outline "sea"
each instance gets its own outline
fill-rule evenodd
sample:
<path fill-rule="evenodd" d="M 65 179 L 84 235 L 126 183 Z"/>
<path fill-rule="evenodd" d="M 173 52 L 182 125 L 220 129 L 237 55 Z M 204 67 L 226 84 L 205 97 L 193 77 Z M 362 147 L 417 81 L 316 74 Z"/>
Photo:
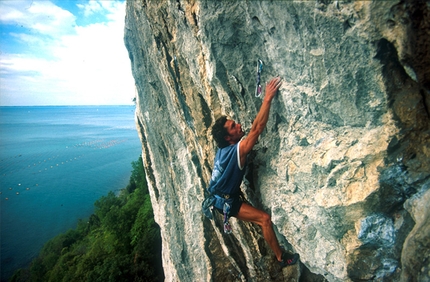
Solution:
<path fill-rule="evenodd" d="M 28 266 L 32 259 L 36 257 L 43 246 L 49 239 L 76 227 L 79 219 L 87 219 L 94 211 L 94 202 L 111 191 L 117 193 L 128 184 L 132 169 L 131 163 L 138 160 L 141 153 L 141 146 L 134 120 L 135 106 L 39 106 L 37 107 L 0 107 L 0 200 L 1 210 L 0 221 L 1 231 L 0 235 L 1 245 L 1 280 L 6 282 L 16 269 Z"/>

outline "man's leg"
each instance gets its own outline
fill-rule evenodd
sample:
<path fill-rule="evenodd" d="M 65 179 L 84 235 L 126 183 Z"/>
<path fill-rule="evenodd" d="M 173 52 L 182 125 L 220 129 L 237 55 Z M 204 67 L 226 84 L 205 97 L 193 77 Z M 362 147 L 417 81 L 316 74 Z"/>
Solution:
<path fill-rule="evenodd" d="M 275 254 L 278 261 L 281 261 L 282 252 L 275 234 L 273 228 L 270 215 L 245 203 L 242 203 L 241 207 L 236 217 L 241 220 L 255 223 L 261 226 L 264 237 Z"/>

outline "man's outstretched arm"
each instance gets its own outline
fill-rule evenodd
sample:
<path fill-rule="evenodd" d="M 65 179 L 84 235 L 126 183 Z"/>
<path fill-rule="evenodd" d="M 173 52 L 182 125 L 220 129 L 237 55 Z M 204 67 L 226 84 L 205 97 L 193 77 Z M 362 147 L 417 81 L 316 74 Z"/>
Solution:
<path fill-rule="evenodd" d="M 266 86 L 265 95 L 260 109 L 252 125 L 252 127 L 247 137 L 240 142 L 240 157 L 241 167 L 245 164 L 247 154 L 250 152 L 258 139 L 259 136 L 263 131 L 267 123 L 270 111 L 271 103 L 282 83 L 281 78 L 277 77 L 272 79 Z"/>

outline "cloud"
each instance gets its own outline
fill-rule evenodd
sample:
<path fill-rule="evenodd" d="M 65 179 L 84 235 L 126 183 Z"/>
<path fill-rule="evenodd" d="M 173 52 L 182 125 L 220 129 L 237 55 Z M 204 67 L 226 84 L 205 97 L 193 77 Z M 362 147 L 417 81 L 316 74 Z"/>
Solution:
<path fill-rule="evenodd" d="M 130 104 L 134 95 L 134 83 L 131 73 L 130 62 L 123 41 L 123 36 L 125 12 L 125 3 L 116 1 L 91 1 L 84 4 L 77 5 L 86 21 L 92 20 L 84 26 L 75 24 L 81 19 L 79 13 L 72 14 L 50 2 L 34 2 L 30 7 L 26 5 L 22 6 L 10 5 L 8 10 L 0 16 L 2 24 L 6 22 L 25 25 L 31 32 L 11 32 L 7 34 L 21 43 L 31 47 L 19 53 L 1 53 L 0 60 L 0 105 L 75 105 Z M 63 26 L 64 30 L 47 27 L 53 23 Z M 25 20 L 25 13 L 36 22 Z M 58 17 L 59 14 L 67 15 L 67 18 Z"/>
<path fill-rule="evenodd" d="M 89 3 L 85 5 L 83 4 L 78 4 L 77 6 L 84 11 L 85 16 L 91 16 L 92 14 L 100 12 L 104 10 L 104 9 L 101 4 L 101 3 L 91 0 L 93 1 L 89 1 Z"/>
<path fill-rule="evenodd" d="M 2 1 L 0 7 L 2 11 L 0 14 L 0 22 L 8 24 L 14 24 L 31 30 L 38 33 L 46 35 L 53 36 L 67 32 L 72 32 L 75 24 L 76 17 L 70 12 L 59 7 L 48 1 Z"/>

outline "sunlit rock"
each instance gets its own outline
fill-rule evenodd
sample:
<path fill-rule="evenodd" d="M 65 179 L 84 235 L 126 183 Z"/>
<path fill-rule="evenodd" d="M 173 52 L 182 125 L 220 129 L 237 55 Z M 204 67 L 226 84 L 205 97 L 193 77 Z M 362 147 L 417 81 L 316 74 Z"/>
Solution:
<path fill-rule="evenodd" d="M 127 2 L 125 38 L 136 84 L 136 123 L 142 143 L 143 157 L 156 219 L 161 228 L 163 248 L 163 265 L 167 281 L 298 281 L 301 275 L 307 275 L 304 281 L 366 281 L 429 281 L 430 230 L 428 200 L 430 181 L 430 35 L 430 6 L 424 1 L 187 1 L 153 1 L 135 0 Z M 249 202 L 271 214 L 280 242 L 288 249 L 300 253 L 302 265 L 281 271 L 277 268 L 274 255 L 264 241 L 259 226 L 232 220 L 233 235 L 223 235 L 220 217 L 211 222 L 202 215 L 200 208 L 210 176 L 216 147 L 208 130 L 220 114 L 226 114 L 249 130 L 263 100 L 255 97 L 257 59 L 263 60 L 262 83 L 279 74 L 284 82 L 272 107 L 269 122 L 248 160 L 248 171 L 242 189 Z"/>

